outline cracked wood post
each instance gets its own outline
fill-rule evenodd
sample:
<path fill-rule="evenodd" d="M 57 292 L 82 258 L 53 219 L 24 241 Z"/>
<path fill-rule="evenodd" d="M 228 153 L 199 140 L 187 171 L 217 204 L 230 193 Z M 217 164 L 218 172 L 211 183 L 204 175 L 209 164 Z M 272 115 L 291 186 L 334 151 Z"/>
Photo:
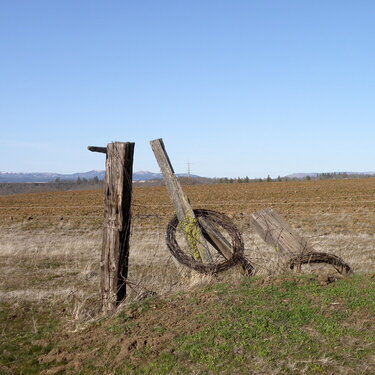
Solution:
<path fill-rule="evenodd" d="M 126 298 L 126 281 L 128 273 L 129 241 L 130 233 L 131 217 L 132 173 L 133 165 L 134 143 L 115 142 L 107 145 L 107 147 L 88 147 L 89 151 L 106 153 L 106 172 L 105 183 L 103 239 L 101 261 L 101 279 L 100 283 L 101 295 L 101 313 L 106 314 L 116 309 L 117 305 Z"/>
<path fill-rule="evenodd" d="M 191 253 L 196 259 L 200 259 L 205 263 L 212 263 L 212 257 L 209 251 L 208 246 L 198 225 L 192 208 L 191 207 L 187 197 L 183 191 L 181 186 L 175 175 L 172 165 L 168 156 L 162 139 L 157 139 L 150 142 L 153 151 L 162 173 L 174 207 L 180 224 L 185 225 L 189 228 L 188 233 L 185 229 L 185 237 Z"/>
<path fill-rule="evenodd" d="M 276 212 L 270 208 L 267 208 L 254 213 L 251 218 L 251 222 L 253 226 L 262 239 L 268 244 L 274 247 L 287 260 L 294 256 L 304 254 L 302 253 L 315 251 L 311 245 L 302 237 Z"/>

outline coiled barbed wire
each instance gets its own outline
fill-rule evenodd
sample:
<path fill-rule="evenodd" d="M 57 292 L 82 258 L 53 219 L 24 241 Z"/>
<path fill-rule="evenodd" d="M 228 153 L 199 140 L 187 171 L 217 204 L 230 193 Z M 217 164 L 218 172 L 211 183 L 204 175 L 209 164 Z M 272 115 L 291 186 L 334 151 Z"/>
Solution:
<path fill-rule="evenodd" d="M 196 218 L 203 218 L 208 221 L 213 225 L 222 227 L 226 231 L 230 238 L 233 251 L 231 258 L 215 263 L 209 263 L 205 264 L 193 258 L 193 256 L 186 254 L 180 247 L 176 239 L 176 232 L 179 222 L 177 216 L 174 216 L 167 226 L 166 241 L 168 248 L 171 253 L 180 263 L 201 273 L 214 274 L 227 270 L 240 262 L 247 271 L 248 275 L 252 274 L 254 268 L 248 261 L 244 259 L 244 244 L 241 233 L 230 219 L 225 215 L 215 211 L 199 209 L 193 209 Z M 207 236 L 203 228 L 201 228 L 204 236 Z"/>

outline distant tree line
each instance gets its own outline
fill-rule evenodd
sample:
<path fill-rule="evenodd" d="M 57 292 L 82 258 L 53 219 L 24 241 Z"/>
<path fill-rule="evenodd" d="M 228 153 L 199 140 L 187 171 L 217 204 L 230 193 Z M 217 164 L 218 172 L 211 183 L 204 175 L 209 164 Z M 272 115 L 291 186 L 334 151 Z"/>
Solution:
<path fill-rule="evenodd" d="M 89 179 L 78 177 L 77 178 L 75 181 L 69 180 L 61 180 L 60 178 L 56 178 L 53 182 L 57 184 L 74 183 L 78 185 L 84 184 L 87 185 L 95 185 L 102 184 L 104 180 L 100 180 L 97 176 L 92 177 L 94 178 Z"/>
<path fill-rule="evenodd" d="M 216 183 L 244 183 L 267 182 L 282 182 L 286 181 L 317 180 L 333 180 L 338 179 L 361 178 L 366 178 L 375 177 L 374 175 L 369 174 L 365 174 L 341 172 L 334 172 L 330 173 L 320 173 L 315 176 L 308 175 L 302 178 L 298 178 L 294 177 L 295 178 L 283 177 L 279 176 L 276 178 L 271 178 L 269 174 L 266 178 L 258 178 L 250 179 L 248 176 L 235 178 L 226 178 L 228 177 L 214 179 Z"/>
<path fill-rule="evenodd" d="M 218 183 L 245 183 L 266 182 L 276 182 L 287 181 L 291 180 L 287 177 L 282 177 L 278 176 L 277 178 L 273 179 L 272 179 L 269 174 L 266 179 L 259 178 L 251 179 L 247 176 L 243 177 L 231 178 L 223 177 L 225 178 L 217 178 L 216 181 Z"/>
<path fill-rule="evenodd" d="M 340 179 L 345 179 L 362 178 L 366 178 L 375 177 L 374 175 L 369 174 L 357 173 L 337 172 L 334 172 L 330 173 L 319 173 L 315 179 L 323 180 Z"/>

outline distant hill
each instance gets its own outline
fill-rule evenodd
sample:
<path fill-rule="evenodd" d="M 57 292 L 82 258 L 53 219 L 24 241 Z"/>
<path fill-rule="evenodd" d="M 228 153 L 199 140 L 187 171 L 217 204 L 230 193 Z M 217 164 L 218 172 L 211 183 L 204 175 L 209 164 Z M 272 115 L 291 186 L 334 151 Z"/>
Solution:
<path fill-rule="evenodd" d="M 89 180 L 95 177 L 102 181 L 105 177 L 105 170 L 93 170 L 86 172 L 69 174 L 49 173 L 16 173 L 0 172 L 0 183 L 28 183 L 32 182 L 37 183 L 42 183 L 53 182 L 58 179 L 61 181 L 76 181 L 77 178 Z M 162 173 L 155 173 L 147 171 L 139 171 L 133 173 L 133 181 L 142 181 L 155 180 L 162 179 Z M 177 174 L 178 177 L 187 177 L 187 174 Z M 200 176 L 191 175 L 192 178 L 197 178 Z"/>
<path fill-rule="evenodd" d="M 156 173 L 148 171 L 138 171 L 133 173 L 133 181 L 139 181 L 139 182 L 143 181 L 154 180 L 162 179 L 163 177 L 161 173 Z M 177 177 L 183 178 L 188 177 L 188 174 L 184 173 L 182 174 L 176 174 Z M 190 175 L 191 178 L 206 178 L 195 175 Z"/>
<path fill-rule="evenodd" d="M 82 179 L 84 178 L 88 180 L 97 177 L 100 179 L 104 179 L 105 173 L 104 171 L 100 171 L 92 170 L 92 171 L 81 173 L 68 174 L 50 173 L 16 173 L 0 172 L 0 182 L 13 183 L 21 183 L 34 182 L 41 183 L 52 182 L 59 178 L 62 181 L 75 181 L 78 177 Z"/>
<path fill-rule="evenodd" d="M 92 171 L 70 174 L 48 173 L 18 173 L 0 172 L 0 183 L 43 183 L 54 182 L 58 180 L 62 182 L 71 181 L 75 181 L 79 178 L 81 179 L 90 180 L 96 177 L 101 181 L 105 178 L 105 170 L 92 170 Z M 303 179 L 307 177 L 314 178 L 344 178 L 342 177 L 359 178 L 369 176 L 375 176 L 375 171 L 371 172 L 341 172 L 319 173 L 315 172 L 309 173 L 296 173 L 285 176 L 285 178 L 292 179 Z M 159 184 L 163 174 L 146 171 L 138 171 L 133 173 L 133 180 L 134 182 L 150 184 L 152 182 Z M 190 178 L 198 183 L 212 183 L 215 179 L 195 175 L 191 175 Z M 188 178 L 188 174 L 177 174 L 178 177 L 183 179 Z"/>
<path fill-rule="evenodd" d="M 314 178 L 318 176 L 318 173 L 296 173 L 285 176 L 288 178 L 294 179 L 294 178 L 298 179 L 302 179 L 307 177 L 308 176 L 312 178 Z"/>

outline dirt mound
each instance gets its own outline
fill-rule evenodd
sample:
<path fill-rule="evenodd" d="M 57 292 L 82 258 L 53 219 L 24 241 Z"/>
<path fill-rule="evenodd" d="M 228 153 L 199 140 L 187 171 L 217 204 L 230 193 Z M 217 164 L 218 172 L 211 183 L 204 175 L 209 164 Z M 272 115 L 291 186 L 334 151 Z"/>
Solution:
<path fill-rule="evenodd" d="M 337 280 L 330 275 L 289 275 L 269 278 L 248 278 L 236 283 L 212 283 L 165 298 L 154 296 L 126 307 L 113 316 L 97 320 L 84 329 L 55 336 L 50 343 L 54 349 L 39 359 L 45 375 L 64 374 L 181 374 L 185 373 L 226 374 L 240 373 L 263 374 L 300 373 L 316 373 L 317 367 L 320 374 L 344 373 L 354 375 L 358 373 L 373 374 L 375 369 L 373 354 L 375 317 L 375 296 L 374 279 L 369 276 L 354 275 Z"/>
<path fill-rule="evenodd" d="M 147 350 L 150 356 L 155 357 L 170 344 L 172 338 L 179 334 L 187 335 L 196 332 L 199 327 L 199 323 L 191 318 L 197 315 L 204 305 L 211 305 L 220 303 L 220 299 L 216 292 L 198 293 L 193 291 L 193 296 L 175 296 L 167 300 L 163 300 L 159 297 L 152 297 L 147 300 L 137 303 L 116 313 L 116 315 L 96 322 L 80 331 L 66 333 L 55 340 L 59 343 L 53 350 L 39 359 L 41 363 L 48 364 L 52 366 L 43 373 L 49 375 L 78 370 L 82 364 L 95 363 L 95 367 L 105 367 L 110 364 L 111 368 L 115 369 L 128 360 L 136 367 L 141 359 L 137 354 L 140 350 Z M 187 297 L 190 303 L 185 303 Z M 170 332 L 174 332 L 173 336 Z"/>

